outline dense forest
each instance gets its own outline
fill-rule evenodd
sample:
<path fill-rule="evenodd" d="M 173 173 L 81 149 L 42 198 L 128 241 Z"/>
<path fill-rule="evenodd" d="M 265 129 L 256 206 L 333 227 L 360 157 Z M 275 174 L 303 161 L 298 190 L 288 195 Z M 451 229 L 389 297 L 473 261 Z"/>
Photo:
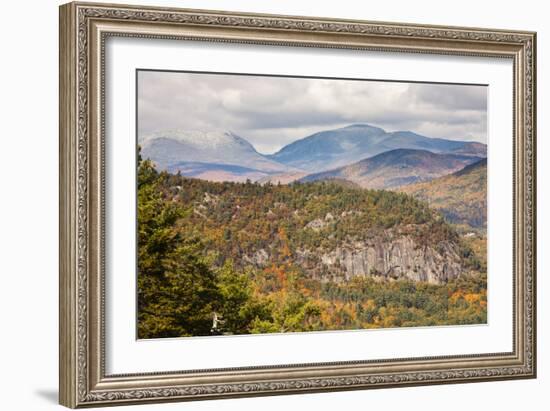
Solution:
<path fill-rule="evenodd" d="M 140 158 L 138 168 L 138 338 L 146 338 L 322 330 L 485 323 L 487 314 L 486 265 L 479 244 L 458 234 L 437 212 L 407 194 L 378 190 L 365 190 L 337 181 L 281 185 L 250 183 L 215 183 L 157 171 L 151 162 Z M 457 268 L 459 275 L 442 276 L 440 281 L 413 281 L 409 275 L 423 267 L 408 267 L 407 276 L 370 268 L 368 275 L 357 275 L 357 268 L 336 257 L 327 262 L 339 250 L 354 244 L 386 242 L 404 238 L 414 244 L 411 254 L 427 249 Z"/>

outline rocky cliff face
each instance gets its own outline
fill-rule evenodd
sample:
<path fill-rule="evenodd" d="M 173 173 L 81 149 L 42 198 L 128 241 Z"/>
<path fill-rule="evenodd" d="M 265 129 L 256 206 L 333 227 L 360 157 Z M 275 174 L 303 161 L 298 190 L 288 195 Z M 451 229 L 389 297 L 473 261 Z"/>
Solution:
<path fill-rule="evenodd" d="M 363 277 L 368 276 L 383 280 L 406 278 L 415 281 L 422 281 L 434 284 L 441 284 L 458 277 L 467 271 L 463 264 L 458 251 L 458 246 L 451 242 L 441 242 L 436 248 L 428 246 L 419 246 L 411 235 L 396 234 L 388 230 L 383 235 L 377 236 L 367 241 L 347 241 L 332 250 L 313 250 L 305 249 L 296 251 L 295 262 L 314 278 L 324 281 L 333 281 L 337 282 L 348 281 L 357 276 Z M 256 252 L 253 256 L 245 257 L 246 262 L 261 266 L 269 260 L 269 252 L 263 249 Z"/>
<path fill-rule="evenodd" d="M 311 267 L 316 275 L 320 272 L 322 278 L 326 274 L 336 281 L 348 280 L 357 276 L 371 276 L 386 279 L 393 279 L 406 278 L 416 281 L 424 281 L 435 284 L 444 283 L 461 275 L 464 270 L 455 245 L 448 242 L 439 244 L 439 251 L 431 247 L 418 247 L 410 236 L 401 236 L 389 242 L 381 242 L 375 241 L 346 244 L 333 250 L 321 254 L 320 259 L 321 266 Z M 307 261 L 307 255 L 312 253 L 306 250 L 303 255 Z"/>

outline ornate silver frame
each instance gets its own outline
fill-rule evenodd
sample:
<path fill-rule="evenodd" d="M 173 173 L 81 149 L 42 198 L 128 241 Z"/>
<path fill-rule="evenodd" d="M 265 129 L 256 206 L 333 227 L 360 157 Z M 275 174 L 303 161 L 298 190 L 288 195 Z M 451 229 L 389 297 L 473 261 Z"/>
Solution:
<path fill-rule="evenodd" d="M 133 403 L 192 400 L 296 393 L 527 378 L 536 377 L 536 258 L 535 105 L 536 33 L 527 32 L 311 18 L 299 17 L 82 3 L 70 3 L 60 7 L 60 403 L 71 408 Z M 465 356 L 456 356 L 280 366 L 132 375 L 106 375 L 104 364 L 103 274 L 104 142 L 104 43 L 109 36 L 117 36 L 247 43 L 265 45 L 304 46 L 496 57 L 512 59 L 514 64 L 514 285 L 514 348 L 512 352 Z"/>

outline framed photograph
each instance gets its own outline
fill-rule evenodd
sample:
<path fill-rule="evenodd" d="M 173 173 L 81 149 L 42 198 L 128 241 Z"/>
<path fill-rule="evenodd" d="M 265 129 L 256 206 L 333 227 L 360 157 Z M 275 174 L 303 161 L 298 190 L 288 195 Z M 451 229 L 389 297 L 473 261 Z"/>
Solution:
<path fill-rule="evenodd" d="M 98 4 L 72 3 L 60 7 L 60 404 L 71 407 L 219 398 L 527 378 L 536 377 L 535 100 L 536 35 L 528 32 Z"/>

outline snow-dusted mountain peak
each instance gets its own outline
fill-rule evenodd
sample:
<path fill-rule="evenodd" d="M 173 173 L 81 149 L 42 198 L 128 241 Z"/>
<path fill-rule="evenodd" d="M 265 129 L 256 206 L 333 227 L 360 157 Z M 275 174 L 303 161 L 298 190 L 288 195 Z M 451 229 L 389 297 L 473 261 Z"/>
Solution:
<path fill-rule="evenodd" d="M 190 130 L 174 129 L 160 131 L 147 135 L 140 139 L 140 144 L 146 145 L 150 142 L 157 139 L 163 138 L 172 140 L 187 144 L 197 148 L 210 149 L 217 149 L 225 146 L 234 145 L 245 146 L 254 149 L 248 142 L 231 131 L 223 130 Z"/>
<path fill-rule="evenodd" d="M 232 131 L 220 130 L 165 130 L 150 134 L 140 140 L 143 158 L 148 158 L 154 161 L 160 170 L 176 171 L 188 166 L 188 162 L 217 165 L 213 168 L 223 165 L 242 166 L 265 173 L 283 172 L 287 171 L 289 167 L 267 158 L 256 151 L 250 143 Z"/>

